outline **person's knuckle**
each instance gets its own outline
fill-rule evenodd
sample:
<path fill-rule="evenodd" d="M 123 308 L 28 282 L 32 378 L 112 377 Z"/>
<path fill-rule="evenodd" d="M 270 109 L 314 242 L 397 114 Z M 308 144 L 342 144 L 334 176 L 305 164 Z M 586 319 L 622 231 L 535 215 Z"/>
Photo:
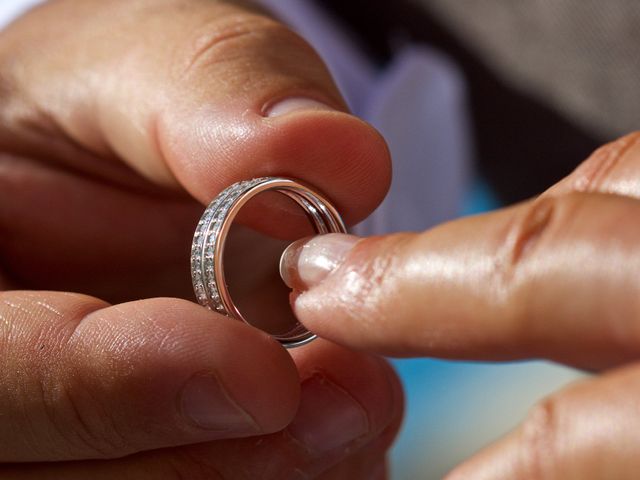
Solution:
<path fill-rule="evenodd" d="M 584 194 L 571 193 L 566 195 L 556 196 L 544 196 L 528 203 L 522 208 L 516 208 L 514 214 L 498 237 L 497 258 L 494 264 L 493 275 L 493 282 L 501 303 L 510 322 L 516 330 L 513 334 L 520 334 L 526 337 L 532 335 L 531 328 L 537 328 L 539 322 L 534 318 L 536 295 L 534 285 L 536 277 L 535 272 L 540 260 L 545 258 L 561 241 L 563 237 L 584 207 Z"/>
<path fill-rule="evenodd" d="M 385 237 L 380 237 L 361 241 L 354 249 L 346 263 L 348 270 L 342 276 L 349 279 L 349 283 L 357 286 L 349 297 L 350 308 L 346 310 L 359 322 L 368 322 L 370 318 L 374 318 L 382 324 L 392 321 L 388 317 L 392 314 L 386 303 L 389 298 L 393 298 L 389 291 L 394 288 L 394 282 L 401 268 L 401 256 L 397 254 L 411 237 L 409 235 L 398 234 Z"/>
<path fill-rule="evenodd" d="M 557 466 L 558 458 L 558 438 L 561 430 L 561 401 L 558 396 L 552 395 L 537 403 L 531 410 L 520 428 L 518 438 L 518 454 L 517 459 L 519 470 L 525 473 L 524 478 L 553 478 L 552 473 Z"/>
<path fill-rule="evenodd" d="M 116 456 L 127 451 L 127 442 L 119 427 L 108 414 L 108 406 L 102 396 L 98 395 L 94 387 L 96 379 L 87 379 L 80 367 L 84 362 L 74 340 L 85 318 L 107 307 L 106 303 L 91 297 L 75 295 L 64 297 L 60 294 L 47 300 L 40 299 L 29 291 L 19 296 L 13 296 L 14 309 L 22 309 L 29 312 L 30 329 L 28 334 L 23 336 L 13 356 L 16 368 L 19 364 L 31 374 L 23 381 L 25 389 L 38 394 L 25 405 L 26 423 L 37 423 L 40 429 L 48 430 L 53 438 L 59 438 L 49 446 L 58 450 L 60 457 L 106 458 Z M 26 355 L 31 350 L 37 354 Z"/>
<path fill-rule="evenodd" d="M 640 143 L 640 131 L 634 131 L 614 141 L 607 143 L 596 150 L 580 165 L 572 175 L 571 184 L 576 191 L 588 192 L 601 190 L 615 171 L 628 161 L 640 162 L 640 155 L 627 155 L 633 148 Z"/>
<path fill-rule="evenodd" d="M 94 350 L 95 324 L 107 325 L 113 320 L 117 307 L 94 311 L 75 322 L 72 334 L 61 348 L 60 363 L 64 368 L 62 379 L 58 380 L 65 389 L 65 395 L 58 399 L 57 406 L 60 416 L 66 421 L 69 434 L 79 440 L 71 443 L 85 448 L 76 451 L 86 453 L 86 457 L 113 458 L 132 453 L 139 450 L 145 444 L 146 440 L 158 433 L 157 425 L 153 420 L 153 414 L 142 411 L 135 413 L 136 387 L 140 379 L 134 375 L 136 363 L 133 356 L 138 353 L 138 347 L 123 344 L 117 353 L 104 348 L 101 355 L 95 355 L 91 363 L 86 361 L 87 355 L 91 355 Z M 123 337 L 115 336 L 114 343 L 118 342 Z"/>
<path fill-rule="evenodd" d="M 500 284 L 506 287 L 514 285 L 514 281 L 520 273 L 526 263 L 525 260 L 535 253 L 536 247 L 542 243 L 551 232 L 551 226 L 564 199 L 559 197 L 542 197 L 528 203 L 522 208 L 515 209 L 515 213 L 509 221 L 504 232 L 501 232 L 498 241 L 498 261 L 496 265 L 496 273 Z"/>
<path fill-rule="evenodd" d="M 213 65 L 222 66 L 225 70 L 232 69 L 233 64 L 245 65 L 249 58 L 257 59 L 267 56 L 268 52 L 266 48 L 282 42 L 305 45 L 301 38 L 287 27 L 274 20 L 262 15 L 246 13 L 239 13 L 226 15 L 207 21 L 186 35 L 186 40 L 177 51 L 178 58 L 173 63 L 176 67 L 175 75 L 179 81 L 194 75 L 198 75 L 204 70 L 211 69 Z M 277 51 L 271 47 L 269 51 Z"/>
<path fill-rule="evenodd" d="M 61 293 L 42 298 L 38 293 L 24 291 L 0 294 L 0 318 L 4 319 L 4 329 L 0 329 L 0 345 L 5 353 L 1 364 L 5 373 L 3 380 L 12 385 L 17 392 L 23 392 L 20 397 L 23 415 L 10 417 L 8 421 L 16 427 L 33 425 L 34 431 L 48 430 L 53 436 L 62 440 L 49 446 L 60 450 L 61 456 L 73 450 L 89 451 L 93 453 L 103 450 L 98 433 L 87 421 L 86 411 L 68 388 L 75 379 L 69 370 L 67 342 L 78 324 L 85 315 L 103 307 L 104 303 L 90 297 L 76 295 L 68 296 Z M 33 451 L 40 449 L 38 442 L 34 441 Z"/>
<path fill-rule="evenodd" d="M 68 454 L 74 457 L 80 456 L 86 458 L 114 458 L 129 452 L 130 445 L 125 435 L 120 430 L 117 424 L 106 410 L 106 405 L 92 393 L 89 388 L 84 389 L 79 386 L 77 380 L 72 387 L 43 385 L 43 392 L 47 392 L 45 401 L 50 420 L 60 438 L 65 439 L 60 444 L 62 448 L 66 449 Z"/>

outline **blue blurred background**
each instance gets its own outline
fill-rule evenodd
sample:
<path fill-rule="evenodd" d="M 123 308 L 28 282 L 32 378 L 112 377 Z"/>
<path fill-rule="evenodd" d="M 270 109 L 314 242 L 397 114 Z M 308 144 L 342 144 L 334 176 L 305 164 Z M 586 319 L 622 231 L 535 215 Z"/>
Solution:
<path fill-rule="evenodd" d="M 585 375 L 578 371 L 545 362 L 525 362 L 505 364 L 496 364 L 446 361 L 427 359 L 392 360 L 405 385 L 407 410 L 404 424 L 391 456 L 392 464 L 392 480 L 440 479 L 454 466 L 516 426 L 535 402 L 549 393 Z M 488 187 L 479 179 L 466 199 L 462 215 L 468 215 L 493 209 L 499 206 Z"/>

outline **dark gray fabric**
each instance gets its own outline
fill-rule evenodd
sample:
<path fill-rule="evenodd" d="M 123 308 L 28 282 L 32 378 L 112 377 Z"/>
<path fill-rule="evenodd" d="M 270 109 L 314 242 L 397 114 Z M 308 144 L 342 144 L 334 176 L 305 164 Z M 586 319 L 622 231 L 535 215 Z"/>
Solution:
<path fill-rule="evenodd" d="M 490 50 L 482 50 L 462 33 L 463 28 L 441 12 L 437 15 L 434 8 L 425 8 L 411 0 L 316 0 L 348 28 L 366 52 L 383 66 L 402 42 L 424 43 L 445 53 L 457 64 L 465 78 L 468 89 L 468 105 L 471 116 L 477 169 L 489 181 L 502 201 L 510 203 L 536 195 L 566 175 L 609 137 L 585 126 L 586 122 L 568 116 L 559 106 L 539 92 L 524 89 L 506 73 L 493 66 Z M 517 46 L 505 39 L 507 45 Z M 454 3 L 460 0 L 449 0 Z"/>
<path fill-rule="evenodd" d="M 423 6 L 498 74 L 512 85 L 554 107 L 573 121 L 602 137 L 609 137 L 640 129 L 640 1 L 636 0 L 412 0 Z"/>

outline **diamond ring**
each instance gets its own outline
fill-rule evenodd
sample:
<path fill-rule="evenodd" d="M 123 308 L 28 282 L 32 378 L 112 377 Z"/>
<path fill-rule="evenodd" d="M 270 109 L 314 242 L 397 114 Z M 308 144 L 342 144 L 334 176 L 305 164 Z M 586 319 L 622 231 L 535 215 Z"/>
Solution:
<path fill-rule="evenodd" d="M 220 193 L 205 210 L 198 224 L 194 235 L 191 253 L 191 271 L 194 290 L 198 303 L 218 313 L 250 323 L 245 319 L 232 300 L 226 280 L 223 261 L 226 238 L 233 222 L 238 213 L 247 202 L 259 194 L 268 191 L 272 191 L 285 195 L 294 201 L 303 209 L 315 230 L 318 234 L 333 233 L 346 233 L 346 227 L 335 207 L 322 195 L 313 189 L 295 180 L 282 177 L 263 177 L 235 183 Z M 301 346 L 313 340 L 316 336 L 298 323 L 295 328 L 285 334 L 273 336 L 287 348 Z"/>

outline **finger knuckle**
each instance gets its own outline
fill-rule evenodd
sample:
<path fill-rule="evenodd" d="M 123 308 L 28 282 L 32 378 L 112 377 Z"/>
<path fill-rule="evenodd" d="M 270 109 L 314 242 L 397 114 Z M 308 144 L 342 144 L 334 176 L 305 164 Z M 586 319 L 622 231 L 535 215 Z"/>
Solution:
<path fill-rule="evenodd" d="M 0 363 L 4 368 L 3 382 L 14 386 L 19 395 L 15 395 L 16 407 L 21 409 L 23 415 L 10 415 L 6 419 L 13 428 L 28 428 L 23 437 L 35 454 L 63 458 L 74 457 L 80 452 L 85 457 L 102 457 L 119 449 L 124 441 L 115 429 L 109 428 L 99 410 L 100 400 L 90 397 L 90 391 L 79 388 L 81 380 L 73 371 L 74 362 L 69 359 L 69 340 L 85 316 L 104 307 L 104 303 L 90 297 L 60 293 L 42 298 L 39 293 L 24 291 L 0 295 L 0 317 L 8 330 L 4 332 L 0 328 L 0 347 L 4 347 L 5 355 Z M 39 439 L 44 435 L 57 440 L 43 444 Z"/>
<path fill-rule="evenodd" d="M 348 271 L 339 276 L 345 279 L 349 307 L 345 310 L 358 323 L 369 322 L 371 318 L 375 318 L 377 323 L 384 324 L 392 324 L 391 318 L 386 318 L 392 314 L 386 302 L 394 296 L 390 292 L 394 288 L 394 283 L 402 269 L 402 261 L 403 257 L 400 252 L 414 235 L 404 234 L 386 236 L 361 241 L 354 249 L 346 263 Z"/>
<path fill-rule="evenodd" d="M 33 381 L 41 395 L 42 410 L 35 408 L 35 416 L 43 413 L 48 421 L 44 423 L 43 428 L 50 428 L 54 437 L 60 439 L 54 444 L 62 458 L 110 458 L 130 452 L 130 446 L 120 426 L 109 413 L 109 407 L 99 392 L 94 378 L 88 378 L 84 369 L 79 366 L 86 364 L 77 342 L 77 337 L 85 321 L 90 315 L 99 313 L 107 304 L 92 298 L 75 296 L 65 302 L 64 310 L 56 308 L 58 301 L 52 306 L 40 301 L 41 307 L 33 310 L 35 316 L 39 312 L 48 312 L 43 317 L 38 331 L 36 347 L 38 352 L 37 366 L 33 370 Z"/>
<path fill-rule="evenodd" d="M 549 311 L 547 302 L 552 301 L 573 284 L 579 286 L 592 284 L 576 275 L 578 270 L 567 261 L 567 253 L 571 254 L 571 263 L 581 262 L 588 251 L 615 252 L 628 241 L 631 246 L 638 231 L 630 223 L 619 220 L 631 215 L 637 207 L 634 202 L 609 195 L 579 192 L 571 192 L 566 194 L 545 196 L 529 203 L 523 208 L 516 208 L 511 218 L 499 234 L 496 258 L 493 263 L 490 281 L 496 296 L 496 301 L 510 329 L 511 338 L 525 342 L 531 352 L 545 349 L 545 340 L 548 336 L 541 314 Z M 613 307 L 603 310 L 603 325 L 619 325 L 619 320 L 608 321 L 615 318 L 625 319 L 621 327 L 607 330 L 609 341 L 615 340 L 620 347 L 637 349 L 637 335 L 630 333 L 630 326 L 636 326 L 638 322 L 629 322 L 629 312 L 637 312 L 636 303 L 625 302 L 617 315 L 609 314 Z M 610 275 L 605 277 L 610 284 L 592 304 L 595 309 L 625 290 L 612 288 L 618 281 L 626 278 L 622 270 L 620 275 Z M 598 236 L 599 231 L 609 232 L 607 236 Z M 551 285 L 558 285 L 557 295 Z M 606 298 L 605 293 L 610 291 L 612 296 Z M 609 304 L 616 306 L 618 301 Z M 585 310 L 574 309 L 579 313 Z"/>
<path fill-rule="evenodd" d="M 560 415 L 559 401 L 557 397 L 551 396 L 544 399 L 533 408 L 525 420 L 519 432 L 518 457 L 520 471 L 526 472 L 525 478 L 553 478 L 551 474 L 557 464 Z"/>
<path fill-rule="evenodd" d="M 515 212 L 498 238 L 497 257 L 493 267 L 493 282 L 496 288 L 498 298 L 516 332 L 528 336 L 532 333 L 529 328 L 536 325 L 535 319 L 531 317 L 534 311 L 532 307 L 535 302 L 535 290 L 532 286 L 531 282 L 535 275 L 531 275 L 531 268 L 536 268 L 537 261 L 560 240 L 563 230 L 568 228 L 582 206 L 582 194 L 570 194 L 561 196 L 545 196 L 530 202 L 522 208 L 516 208 Z"/>
<path fill-rule="evenodd" d="M 186 36 L 186 41 L 178 50 L 178 59 L 173 63 L 177 66 L 176 75 L 179 80 L 188 79 L 213 66 L 222 66 L 224 71 L 235 76 L 248 73 L 247 65 L 250 59 L 254 64 L 261 59 L 265 59 L 272 55 L 279 50 L 276 46 L 286 44 L 299 46 L 311 51 L 310 47 L 294 32 L 280 23 L 267 17 L 243 12 L 235 14 L 225 15 L 205 23 Z M 267 50 L 266 46 L 274 47 Z M 243 68 L 234 68 L 234 65 Z"/>
<path fill-rule="evenodd" d="M 73 389 L 48 385 L 43 386 L 45 410 L 49 412 L 48 416 L 51 424 L 56 431 L 57 436 L 64 441 L 57 443 L 61 448 L 67 450 L 61 454 L 68 454 L 73 458 L 114 458 L 130 452 L 130 446 L 125 435 L 120 430 L 117 424 L 105 410 L 100 400 L 94 397 L 89 389 L 80 389 L 76 381 Z"/>
<path fill-rule="evenodd" d="M 576 170 L 572 176 L 573 178 L 572 185 L 575 190 L 585 192 L 596 191 L 601 190 L 606 181 L 621 164 L 630 159 L 627 153 L 636 145 L 640 142 L 640 131 L 635 131 L 620 138 L 612 142 L 606 144 L 594 151 Z"/>
<path fill-rule="evenodd" d="M 504 232 L 499 235 L 498 258 L 495 270 L 498 282 L 507 292 L 513 286 L 525 263 L 525 259 L 529 258 L 535 251 L 537 246 L 542 243 L 551 232 L 551 226 L 564 199 L 557 197 L 544 197 L 530 202 L 523 208 L 516 209 L 514 214 L 507 224 Z"/>

